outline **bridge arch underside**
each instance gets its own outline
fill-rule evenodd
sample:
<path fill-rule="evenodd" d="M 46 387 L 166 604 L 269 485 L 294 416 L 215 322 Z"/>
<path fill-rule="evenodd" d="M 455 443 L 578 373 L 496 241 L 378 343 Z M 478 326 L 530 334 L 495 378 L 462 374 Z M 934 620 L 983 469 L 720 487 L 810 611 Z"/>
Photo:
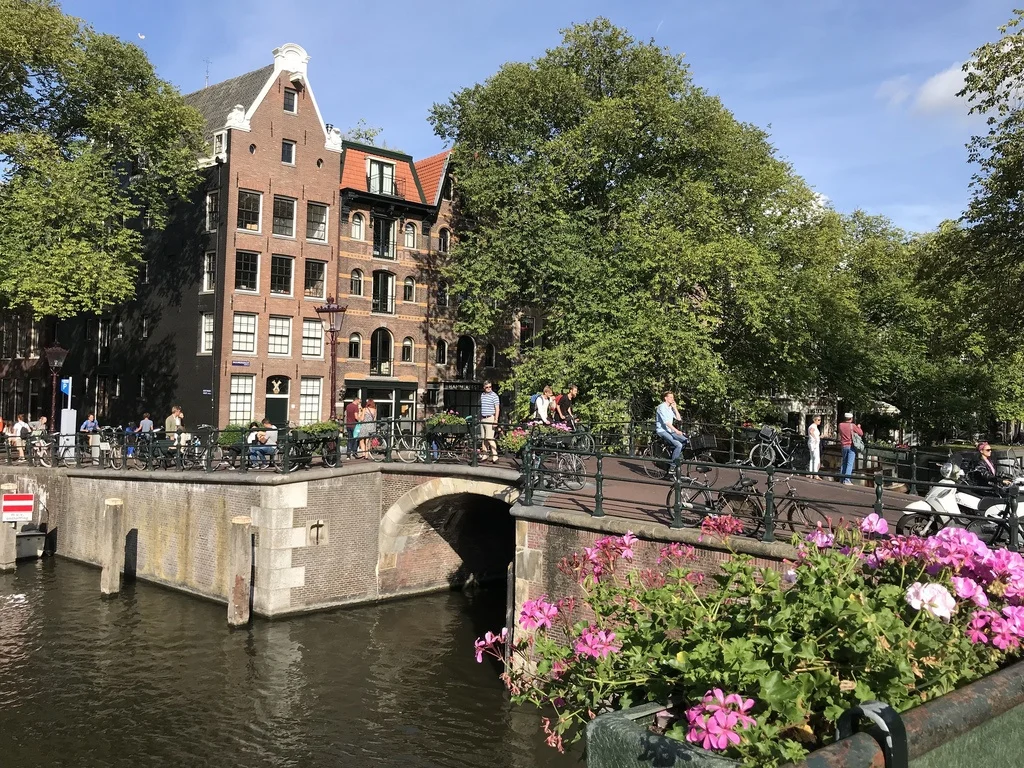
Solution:
<path fill-rule="evenodd" d="M 461 586 L 470 580 L 480 583 L 504 579 L 515 552 L 515 524 L 509 510 L 519 495 L 517 489 L 502 483 L 451 478 L 438 478 L 410 490 L 390 507 L 382 518 L 379 537 L 378 586 L 380 596 L 420 592 Z"/>

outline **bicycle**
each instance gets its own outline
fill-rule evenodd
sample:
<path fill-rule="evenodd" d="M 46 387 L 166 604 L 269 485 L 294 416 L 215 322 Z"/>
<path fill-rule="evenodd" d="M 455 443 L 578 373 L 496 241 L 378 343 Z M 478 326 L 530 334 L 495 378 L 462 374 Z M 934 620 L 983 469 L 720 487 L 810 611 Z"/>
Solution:
<path fill-rule="evenodd" d="M 718 480 L 718 469 L 708 444 L 714 439 L 699 435 L 692 440 L 685 434 L 686 444 L 680 454 L 685 476 L 691 476 L 694 471 L 707 479 L 707 475 L 712 475 L 708 483 L 712 485 Z M 655 433 L 637 456 L 643 459 L 643 468 L 648 477 L 658 480 L 665 480 L 672 477 L 671 450 L 665 440 Z M 700 463 L 697 467 L 692 466 L 694 462 Z"/>
<path fill-rule="evenodd" d="M 793 441 L 798 440 L 800 436 L 793 430 L 787 428 L 780 432 L 769 426 L 763 426 L 758 434 L 759 442 L 753 446 L 749 454 L 748 463 L 754 467 L 763 468 L 774 465 L 781 467 L 789 465 L 797 469 L 799 464 L 806 468 L 809 459 L 809 453 L 805 445 L 798 442 L 793 448 Z"/>
<path fill-rule="evenodd" d="M 586 480 L 586 468 L 579 454 L 555 450 L 546 452 L 542 451 L 535 454 L 534 481 L 535 485 L 543 484 L 546 489 L 555 490 L 562 488 L 572 491 L 578 491 L 584 487 Z M 554 459 L 555 469 L 548 468 L 547 463 L 549 459 Z"/>
<path fill-rule="evenodd" d="M 105 454 L 107 460 L 112 468 L 118 470 L 123 468 L 125 463 L 125 448 L 124 433 L 121 428 L 107 427 L 100 427 L 100 449 L 101 455 Z"/>

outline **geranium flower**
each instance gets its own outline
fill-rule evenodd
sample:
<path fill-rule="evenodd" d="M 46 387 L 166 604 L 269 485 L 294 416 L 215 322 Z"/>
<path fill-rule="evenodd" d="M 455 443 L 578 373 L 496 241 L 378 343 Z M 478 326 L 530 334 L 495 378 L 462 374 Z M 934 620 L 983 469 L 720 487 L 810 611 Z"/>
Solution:
<path fill-rule="evenodd" d="M 834 543 L 834 536 L 831 532 L 824 529 L 821 522 L 817 522 L 816 530 L 807 536 L 806 540 L 816 545 L 817 549 L 827 549 L 832 547 Z"/>
<path fill-rule="evenodd" d="M 888 533 L 888 524 L 886 520 L 882 518 L 876 513 L 872 512 L 860 522 L 860 529 L 863 534 L 871 534 L 884 535 Z"/>
<path fill-rule="evenodd" d="M 952 579 L 953 586 L 957 597 L 963 600 L 970 600 L 980 607 L 986 607 L 990 604 L 988 598 L 983 588 L 972 579 L 967 577 L 954 576 Z"/>
<path fill-rule="evenodd" d="M 947 589 L 940 584 L 934 583 L 924 584 L 916 582 L 908 588 L 906 595 L 907 602 L 916 610 L 924 610 L 933 616 L 941 618 L 948 622 L 951 618 L 952 613 L 956 611 L 956 602 Z"/>
<path fill-rule="evenodd" d="M 546 594 L 535 600 L 527 600 L 524 604 L 520 616 L 520 625 L 529 630 L 552 626 L 552 620 L 559 614 L 556 606 L 546 601 Z"/>
<path fill-rule="evenodd" d="M 744 699 L 737 694 L 724 695 L 722 689 L 714 689 L 707 692 L 702 702 L 686 711 L 686 716 L 690 726 L 686 737 L 688 742 L 701 744 L 702 748 L 709 750 L 725 750 L 731 745 L 739 744 L 741 740 L 736 728 L 747 729 L 756 725 L 756 720 L 747 714 L 754 705 L 754 699 Z"/>
<path fill-rule="evenodd" d="M 611 653 L 619 651 L 621 646 L 614 645 L 615 633 L 611 631 L 598 630 L 592 624 L 576 642 L 575 649 L 576 653 L 598 659 L 603 659 Z"/>

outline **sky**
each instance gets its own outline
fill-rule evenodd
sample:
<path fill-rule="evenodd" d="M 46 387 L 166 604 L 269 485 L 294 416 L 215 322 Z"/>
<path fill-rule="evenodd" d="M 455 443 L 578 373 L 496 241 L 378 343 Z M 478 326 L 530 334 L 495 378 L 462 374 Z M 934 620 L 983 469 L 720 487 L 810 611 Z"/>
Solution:
<path fill-rule="evenodd" d="M 309 79 L 325 120 L 347 131 L 361 120 L 383 129 L 383 141 L 420 159 L 445 148 L 426 120 L 431 106 L 460 89 L 485 80 L 508 61 L 530 61 L 558 44 L 564 27 L 603 15 L 641 40 L 649 40 L 685 56 L 695 82 L 720 97 L 737 118 L 767 129 L 777 150 L 810 185 L 843 213 L 859 209 L 889 217 L 898 227 L 921 232 L 962 213 L 968 199 L 971 174 L 965 144 L 983 125 L 955 95 L 962 84 L 961 65 L 979 45 L 998 38 L 998 27 L 1010 19 L 1017 0 L 773 0 L 519 0 L 514 3 L 483 0 L 356 2 L 349 0 L 304 0 L 295 4 L 265 0 L 63 0 L 64 10 L 107 32 L 137 43 L 146 51 L 160 75 L 187 93 L 203 87 L 208 66 L 211 84 L 272 63 L 271 51 L 285 42 L 299 43 L 310 54 Z"/>

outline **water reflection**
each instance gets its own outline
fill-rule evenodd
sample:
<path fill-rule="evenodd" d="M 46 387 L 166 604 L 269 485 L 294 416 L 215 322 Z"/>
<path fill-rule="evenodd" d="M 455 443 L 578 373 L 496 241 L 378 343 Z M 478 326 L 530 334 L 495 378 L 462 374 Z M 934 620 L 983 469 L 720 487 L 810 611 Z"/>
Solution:
<path fill-rule="evenodd" d="M 275 622 L 257 622 L 250 631 L 228 631 L 223 607 L 141 583 L 130 585 L 116 599 L 100 599 L 98 571 L 65 561 L 48 560 L 20 566 L 15 575 L 0 575 L 0 754 L 4 768 L 45 766 L 124 767 L 140 765 L 194 766 L 416 766 L 444 768 L 558 768 L 581 765 L 578 756 L 560 756 L 542 744 L 537 710 L 512 708 L 506 700 L 494 666 L 472 662 L 472 639 L 503 622 L 504 589 L 469 596 L 453 593 Z"/>

